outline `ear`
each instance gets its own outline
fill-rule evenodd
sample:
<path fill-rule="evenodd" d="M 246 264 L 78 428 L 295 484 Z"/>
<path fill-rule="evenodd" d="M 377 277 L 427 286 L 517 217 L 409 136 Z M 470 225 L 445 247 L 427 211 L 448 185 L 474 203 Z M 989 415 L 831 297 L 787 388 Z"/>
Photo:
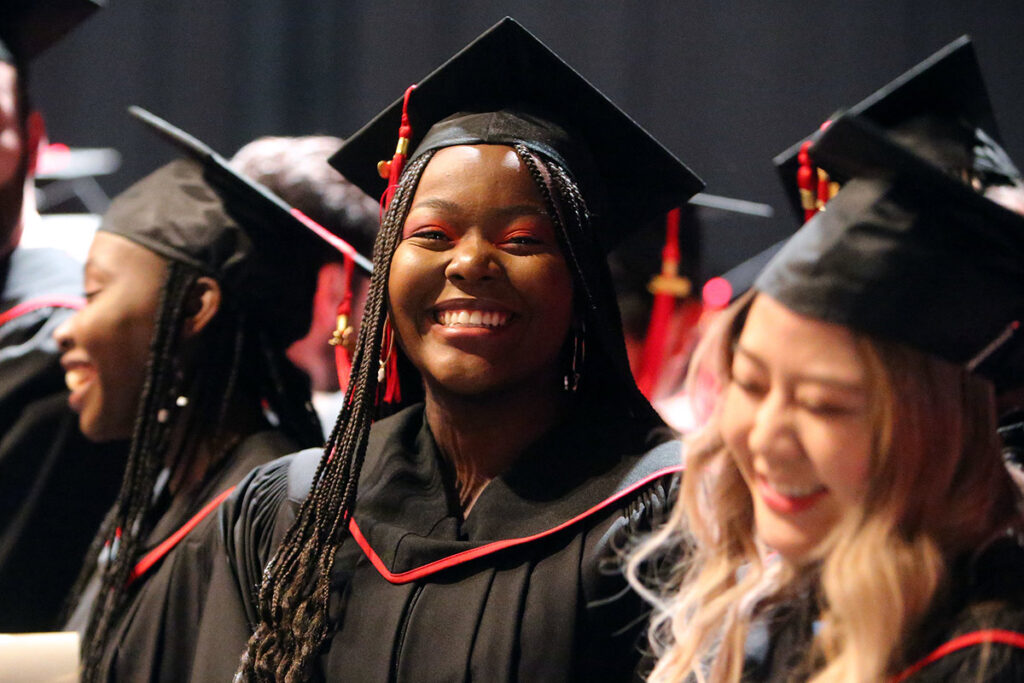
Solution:
<path fill-rule="evenodd" d="M 188 316 L 184 323 L 183 332 L 184 339 L 189 339 L 195 336 L 203 330 L 215 316 L 221 306 L 222 290 L 218 282 L 212 278 L 205 275 L 196 280 L 189 295 L 189 299 L 186 303 L 186 312 Z"/>
<path fill-rule="evenodd" d="M 45 122 L 41 113 L 37 110 L 33 110 L 28 116 L 26 121 L 28 166 L 30 173 L 35 174 L 43 145 L 47 143 Z"/>

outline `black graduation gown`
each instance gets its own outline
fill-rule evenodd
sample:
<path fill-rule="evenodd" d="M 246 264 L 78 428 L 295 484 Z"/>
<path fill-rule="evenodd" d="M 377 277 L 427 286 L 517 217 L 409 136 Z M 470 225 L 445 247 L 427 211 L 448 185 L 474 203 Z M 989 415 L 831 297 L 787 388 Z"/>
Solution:
<path fill-rule="evenodd" d="M 81 265 L 61 251 L 45 248 L 17 248 L 0 266 L 0 380 L 0 632 L 52 630 L 89 543 L 118 490 L 125 457 L 123 445 L 92 445 L 79 433 L 76 415 L 69 408 L 57 346 L 51 334 L 71 314 L 81 296 Z"/>
<path fill-rule="evenodd" d="M 143 557 L 152 551 L 160 559 L 130 584 L 130 602 L 109 639 L 102 661 L 102 678 L 109 681 L 178 683 L 189 679 L 200 611 L 213 561 L 210 550 L 215 546 L 207 541 L 216 529 L 216 515 L 210 510 L 204 515 L 204 509 L 253 469 L 295 449 L 295 443 L 278 432 L 266 431 L 250 435 L 239 444 L 189 500 L 173 504 L 160 518 L 149 537 Z M 68 630 L 85 631 L 99 583 L 98 576 L 92 579 L 67 626 Z M 202 515 L 197 524 L 164 554 L 154 551 L 166 540 L 198 517 Z M 200 672 L 196 680 L 208 680 Z"/>
<path fill-rule="evenodd" d="M 992 544 L 974 560 L 954 571 L 950 589 L 939 599 L 911 639 L 905 662 L 892 682 L 921 683 L 967 681 L 974 683 L 1018 683 L 1024 680 L 1024 562 L 1024 550 L 1016 539 L 1002 539 Z M 774 608 L 753 624 L 748 640 L 743 682 L 781 682 L 808 680 L 806 656 L 813 631 L 814 615 L 812 608 L 805 601 Z"/>
<path fill-rule="evenodd" d="M 506 474 L 489 483 L 464 521 L 420 404 L 373 425 L 351 530 L 339 551 L 332 577 L 330 642 L 320 657 L 320 675 L 328 681 L 506 681 L 629 680 L 640 653 L 637 644 L 646 612 L 639 598 L 628 588 L 620 570 L 627 542 L 665 517 L 682 464 L 678 441 L 651 445 L 624 417 L 593 418 L 582 412 L 534 444 Z M 209 680 L 229 680 L 239 658 L 224 654 L 241 652 L 255 618 L 255 599 L 261 573 L 307 492 L 321 453 L 305 451 L 253 472 L 219 511 L 229 564 L 216 568 L 196 659 Z"/>

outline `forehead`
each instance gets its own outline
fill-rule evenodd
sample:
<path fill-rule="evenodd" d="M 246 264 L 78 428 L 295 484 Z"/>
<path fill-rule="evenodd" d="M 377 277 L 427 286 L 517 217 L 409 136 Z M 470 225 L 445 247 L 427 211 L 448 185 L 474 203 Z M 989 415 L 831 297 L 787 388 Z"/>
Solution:
<path fill-rule="evenodd" d="M 788 371 L 799 372 L 833 371 L 852 381 L 858 381 L 864 376 L 865 368 L 859 353 L 854 333 L 844 326 L 819 320 L 798 314 L 764 293 L 759 293 L 753 301 L 739 338 L 739 347 L 772 366 Z"/>
<path fill-rule="evenodd" d="M 438 150 L 427 164 L 419 183 L 416 194 L 417 198 L 428 195 L 462 195 L 492 204 L 513 198 L 518 200 L 529 199 L 540 203 L 542 199 L 539 191 L 524 163 L 512 148 L 504 145 L 458 145 Z"/>
<path fill-rule="evenodd" d="M 166 261 L 154 252 L 122 236 L 100 230 L 95 235 L 88 254 L 86 273 L 97 275 L 123 275 L 148 281 L 163 281 Z"/>

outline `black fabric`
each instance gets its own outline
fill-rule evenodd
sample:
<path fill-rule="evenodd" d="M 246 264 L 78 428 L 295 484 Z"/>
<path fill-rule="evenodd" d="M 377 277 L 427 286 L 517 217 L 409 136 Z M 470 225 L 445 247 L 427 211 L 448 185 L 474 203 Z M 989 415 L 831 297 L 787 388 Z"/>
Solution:
<path fill-rule="evenodd" d="M 282 345 L 304 336 L 308 330 L 316 278 L 316 265 L 323 252 L 317 250 L 317 240 L 307 236 L 308 229 L 286 212 L 279 215 L 266 211 L 231 189 L 209 179 L 202 164 L 190 159 L 180 159 L 169 163 L 136 183 L 116 198 L 104 215 L 99 229 L 127 238 L 169 259 L 185 263 L 218 280 L 228 292 L 228 298 L 244 308 L 262 327 L 276 335 Z"/>
<path fill-rule="evenodd" d="M 1002 148 L 998 126 L 972 41 L 968 36 L 961 36 L 844 112 L 863 118 L 889 133 L 895 141 L 928 158 L 934 163 L 959 175 L 959 169 L 972 169 L 992 183 L 999 184 L 1021 176 Z M 800 147 L 814 135 L 804 138 L 774 158 L 774 163 L 799 223 L 803 223 L 804 215 L 796 182 Z M 839 175 L 832 180 L 844 180 L 853 176 Z M 843 112 L 837 112 L 828 118 L 834 119 Z M 834 169 L 829 169 L 830 175 L 835 175 Z"/>
<path fill-rule="evenodd" d="M 0 325 L 0 632 L 52 630 L 90 540 L 117 492 L 125 455 L 123 444 L 92 445 L 79 433 L 77 419 L 68 405 L 58 350 L 52 335 L 57 326 L 74 312 L 66 308 L 42 307 Z M 64 253 L 53 249 L 17 248 L 0 267 L 0 314 L 22 303 L 50 297 L 81 296 L 81 266 Z"/>
<path fill-rule="evenodd" d="M 811 154 L 853 177 L 827 207 L 794 235 L 758 278 L 754 286 L 798 313 L 899 342 L 973 368 L 996 381 L 997 386 L 1014 386 L 1024 379 L 1024 335 L 1018 327 L 1024 314 L 1024 218 L 985 198 L 887 138 L 884 133 L 859 118 L 843 116 L 832 124 L 814 147 Z"/>
<path fill-rule="evenodd" d="M 150 570 L 132 583 L 128 605 L 108 642 L 102 660 L 100 680 L 180 683 L 193 674 L 192 659 L 201 613 L 200 609 L 214 561 L 209 540 L 216 532 L 216 513 L 210 513 Z M 277 432 L 266 431 L 250 435 L 226 456 L 218 471 L 205 480 L 201 488 L 190 496 L 178 496 L 170 508 L 163 511 L 147 541 L 144 553 L 157 546 L 196 514 L 208 502 L 243 478 L 253 468 L 271 461 L 295 448 L 295 444 Z M 99 585 L 98 576 L 94 576 L 65 628 L 84 631 Z M 200 670 L 195 672 L 196 680 L 212 681 Z"/>
<path fill-rule="evenodd" d="M 1019 579 L 1024 573 L 1024 550 L 1016 538 L 1004 538 L 993 543 L 976 558 L 964 560 L 952 572 L 949 588 L 943 591 L 922 621 L 922 626 L 908 639 L 905 660 L 896 667 L 899 673 L 906 670 L 959 636 L 988 629 L 1006 630 L 1024 637 L 1024 586 Z M 747 641 L 743 683 L 794 683 L 808 680 L 813 671 L 807 660 L 816 617 L 813 607 L 803 600 L 769 608 L 754 623 Z M 906 679 L 907 683 L 970 681 L 978 683 L 1014 683 L 1024 680 L 1024 648 L 999 643 L 975 645 L 956 650 L 927 665 Z"/>
<path fill-rule="evenodd" d="M 340 681 L 504 681 L 629 680 L 640 653 L 637 644 L 645 613 L 640 599 L 627 588 L 619 567 L 628 539 L 666 518 L 676 477 L 665 474 L 559 532 L 401 583 L 389 583 L 351 536 L 342 543 L 334 569 L 330 607 L 333 634 L 321 657 L 319 677 Z M 407 571 L 491 542 L 519 538 L 555 527 L 664 467 L 680 466 L 679 443 L 671 442 L 655 449 L 627 419 L 596 423 L 583 412 L 536 443 L 510 471 L 487 486 L 464 521 L 444 476 L 437 449 L 420 404 L 374 425 L 361 479 L 355 521 L 370 545 L 392 572 Z M 223 681 L 234 671 L 255 617 L 255 600 L 262 569 L 291 522 L 308 488 L 320 452 L 308 450 L 254 471 L 219 511 L 228 563 L 215 569 L 201 631 L 196 670 Z"/>
<path fill-rule="evenodd" d="M 575 176 L 589 202 L 604 201 L 608 214 L 600 223 L 601 241 L 608 250 L 625 235 L 675 207 L 703 188 L 703 182 L 670 152 L 571 67 L 513 19 L 506 17 L 420 81 L 409 99 L 411 159 L 429 149 L 460 144 L 508 144 L 515 141 L 562 163 Z M 377 171 L 376 162 L 393 158 L 404 103 L 402 97 L 349 138 L 329 162 L 373 198 L 382 196 L 387 184 Z M 594 206 L 594 213 L 603 215 L 602 206 Z"/>
<path fill-rule="evenodd" d="M 16 63 L 32 60 L 61 38 L 103 5 L 103 0 L 5 0 L 0 5 L 0 62 Z"/>

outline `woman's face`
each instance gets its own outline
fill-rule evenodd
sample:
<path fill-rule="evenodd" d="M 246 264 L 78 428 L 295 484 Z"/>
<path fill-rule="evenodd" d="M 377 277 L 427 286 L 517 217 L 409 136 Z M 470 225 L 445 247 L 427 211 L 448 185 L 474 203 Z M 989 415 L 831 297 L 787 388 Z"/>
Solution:
<path fill-rule="evenodd" d="M 873 440 L 866 370 L 851 332 L 847 328 L 798 315 L 763 293 L 754 300 L 736 346 L 721 417 L 723 438 L 750 489 L 758 537 L 789 560 L 799 560 L 820 543 L 841 519 L 859 509 L 866 491 Z"/>
<path fill-rule="evenodd" d="M 62 359 L 71 407 L 78 413 L 81 431 L 91 440 L 102 441 L 130 438 L 142 389 L 157 310 L 166 273 L 166 262 L 157 254 L 120 236 L 104 232 L 97 232 L 90 249 L 84 272 L 84 284 L 87 304 L 55 331 L 55 337 L 63 351 Z"/>
<path fill-rule="evenodd" d="M 425 379 L 428 390 L 471 396 L 523 387 L 559 391 L 562 373 L 560 353 L 572 320 L 572 280 L 542 198 L 526 167 L 510 147 L 493 145 L 453 146 L 438 151 L 427 165 L 412 200 L 401 241 L 393 257 L 388 285 L 392 321 L 406 354 Z"/>

